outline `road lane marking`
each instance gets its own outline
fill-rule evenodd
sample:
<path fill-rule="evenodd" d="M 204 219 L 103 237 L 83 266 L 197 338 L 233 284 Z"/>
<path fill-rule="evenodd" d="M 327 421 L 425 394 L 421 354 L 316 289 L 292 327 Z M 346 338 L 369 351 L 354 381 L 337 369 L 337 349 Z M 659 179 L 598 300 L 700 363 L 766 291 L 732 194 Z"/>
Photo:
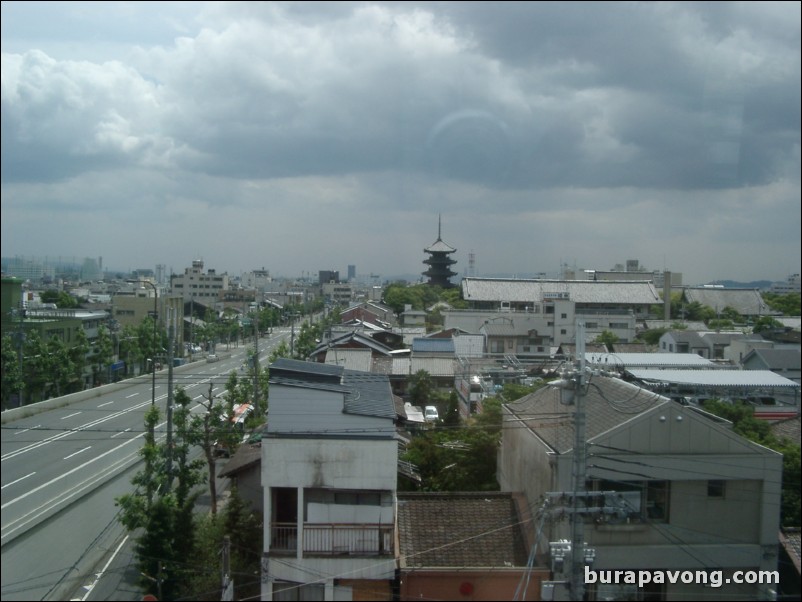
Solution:
<path fill-rule="evenodd" d="M 114 401 L 111 401 L 104 403 L 97 406 L 99 408 L 109 405 L 113 403 L 114 403 Z"/>
<path fill-rule="evenodd" d="M 30 477 L 36 474 L 36 472 L 33 472 L 27 475 L 0 487 L 0 489 L 3 489 Z"/>
<path fill-rule="evenodd" d="M 36 425 L 36 426 L 17 431 L 14 434 L 14 436 L 33 430 L 37 429 L 41 427 L 41 425 Z"/>
<path fill-rule="evenodd" d="M 17 450 L 4 454 L 0 457 L 0 461 L 5 461 L 27 452 L 82 431 L 99 425 L 107 421 L 112 420 L 125 414 L 151 405 L 151 401 L 146 401 L 124 410 L 113 412 L 107 416 L 98 419 L 35 443 L 30 444 Z M 164 399 L 166 395 L 157 398 L 156 401 Z"/>
<path fill-rule="evenodd" d="M 89 586 L 84 586 L 87 590 L 86 594 L 80 599 L 81 602 L 85 602 L 94 588 L 100 580 L 116 556 L 122 548 L 130 536 L 125 534 L 125 536 L 101 570 L 96 576 L 95 580 Z"/>
<path fill-rule="evenodd" d="M 66 460 L 79 454 L 90 449 L 91 449 L 92 445 L 88 447 L 84 448 L 65 457 L 62 459 Z"/>
<path fill-rule="evenodd" d="M 62 417 L 61 420 L 62 420 L 78 415 L 82 413 L 83 412 L 75 412 L 75 413 Z"/>
<path fill-rule="evenodd" d="M 114 438 L 125 433 L 130 431 L 131 429 L 130 427 L 122 431 L 118 432 L 111 436 L 110 438 Z"/>
<path fill-rule="evenodd" d="M 135 437 L 126 441 L 118 446 L 109 450 L 66 472 L 51 480 L 41 484 L 18 497 L 8 501 L 0 506 L 0 511 L 55 483 L 117 451 L 122 448 L 134 442 L 140 437 L 144 437 L 146 433 L 140 433 Z M 166 421 L 156 426 L 157 429 L 165 425 Z M 138 450 L 132 453 L 132 456 L 138 456 Z M 166 437 L 159 437 L 158 441 Z M 74 487 L 79 487 L 82 483 L 80 483 Z M 35 508 L 31 513 L 37 510 Z"/>
<path fill-rule="evenodd" d="M 126 398 L 131 398 L 140 394 L 140 392 L 137 392 L 130 395 L 126 396 Z"/>

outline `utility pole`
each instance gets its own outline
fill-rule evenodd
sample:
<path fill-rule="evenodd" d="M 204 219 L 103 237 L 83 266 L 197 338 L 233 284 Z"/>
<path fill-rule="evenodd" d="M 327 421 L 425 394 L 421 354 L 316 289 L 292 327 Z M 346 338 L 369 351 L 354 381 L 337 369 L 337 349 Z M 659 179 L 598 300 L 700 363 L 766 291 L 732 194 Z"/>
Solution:
<path fill-rule="evenodd" d="M 222 588 L 221 601 L 231 601 L 234 599 L 233 594 L 233 581 L 230 577 L 230 536 L 226 535 L 224 537 L 222 553 Z"/>
<path fill-rule="evenodd" d="M 255 327 L 254 348 L 254 381 L 253 385 L 254 389 L 254 402 L 256 415 L 261 417 L 262 413 L 260 400 L 259 381 L 259 370 L 260 366 L 259 359 L 259 349 L 258 345 L 259 337 L 259 313 L 257 308 L 257 310 L 254 322 Z"/>
<path fill-rule="evenodd" d="M 173 350 L 174 344 L 174 325 L 173 316 L 169 315 L 168 342 L 168 382 L 167 405 L 167 433 L 166 437 L 167 453 L 167 457 L 166 470 L 167 474 L 166 491 L 170 492 L 172 481 L 173 443 L 173 404 L 174 400 L 173 387 L 173 374 L 174 354 Z M 171 310 L 170 314 L 174 313 Z"/>
<path fill-rule="evenodd" d="M 584 405 L 585 381 L 585 322 L 576 322 L 576 353 L 579 360 L 579 371 L 575 378 L 575 438 L 573 464 L 574 485 L 573 490 L 572 542 L 571 585 L 571 595 L 574 600 L 584 600 L 584 563 L 585 553 L 584 530 L 584 512 L 586 505 L 584 494 L 586 490 L 586 470 L 587 466 L 586 449 L 586 418 Z"/>

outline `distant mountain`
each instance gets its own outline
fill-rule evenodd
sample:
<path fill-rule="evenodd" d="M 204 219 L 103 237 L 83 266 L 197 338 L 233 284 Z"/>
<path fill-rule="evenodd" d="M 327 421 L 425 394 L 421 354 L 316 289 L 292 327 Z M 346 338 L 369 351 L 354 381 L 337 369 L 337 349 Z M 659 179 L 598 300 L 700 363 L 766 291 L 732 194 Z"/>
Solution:
<path fill-rule="evenodd" d="M 708 283 L 710 285 L 722 286 L 725 288 L 731 288 L 764 289 L 768 289 L 772 286 L 772 281 L 766 280 L 747 282 L 741 282 L 729 280 L 719 280 Z"/>

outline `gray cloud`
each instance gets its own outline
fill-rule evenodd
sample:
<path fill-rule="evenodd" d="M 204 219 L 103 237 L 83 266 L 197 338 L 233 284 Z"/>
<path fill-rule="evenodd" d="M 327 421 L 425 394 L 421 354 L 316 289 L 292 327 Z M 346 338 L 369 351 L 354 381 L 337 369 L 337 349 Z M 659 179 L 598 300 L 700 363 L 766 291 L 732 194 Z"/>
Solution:
<path fill-rule="evenodd" d="M 454 245 L 482 247 L 494 271 L 539 271 L 536 258 L 515 256 L 516 238 L 479 225 L 491 222 L 523 237 L 545 223 L 550 229 L 534 237 L 549 248 L 543 262 L 558 265 L 561 246 L 580 245 L 588 261 L 619 262 L 632 253 L 648 254 L 660 236 L 644 237 L 642 220 L 661 214 L 666 240 L 707 235 L 699 226 L 723 211 L 729 232 L 752 244 L 774 240 L 768 212 L 752 209 L 767 198 L 772 211 L 798 217 L 800 124 L 800 35 L 798 7 L 786 4 L 682 3 L 244 3 L 174 3 L 113 5 L 105 15 L 80 3 L 34 3 L 16 13 L 3 4 L 2 125 L 3 254 L 37 251 L 21 249 L 16 235 L 50 210 L 75 212 L 105 206 L 111 215 L 124 212 L 129 223 L 138 223 L 135 207 L 155 207 L 172 220 L 189 220 L 206 245 L 218 225 L 216 210 L 249 230 L 259 223 L 282 223 L 278 239 L 297 228 L 317 238 L 302 251 L 314 271 L 316 254 L 329 255 L 325 227 L 368 229 L 391 223 L 410 240 L 410 258 L 387 252 L 388 266 L 371 270 L 418 271 L 417 247 L 431 243 L 434 234 L 416 230 L 445 211 L 468 242 Z M 243 270 L 259 246 L 246 253 L 218 250 Z M 730 268 L 724 257 L 709 257 L 705 274 Z M 584 215 L 603 220 L 606 230 L 580 224 Z M 124 233 L 109 236 L 135 246 L 137 238 Z M 785 251 L 798 253 L 799 243 L 791 236 Z M 68 244 L 50 235 L 41 245 Z M 638 245 L 621 244 L 622 233 L 636 240 Z M 4 24 L 17 18 L 19 34 Z M 55 10 L 63 27 L 53 26 Z M 112 219 L 103 228 L 119 230 Z"/>

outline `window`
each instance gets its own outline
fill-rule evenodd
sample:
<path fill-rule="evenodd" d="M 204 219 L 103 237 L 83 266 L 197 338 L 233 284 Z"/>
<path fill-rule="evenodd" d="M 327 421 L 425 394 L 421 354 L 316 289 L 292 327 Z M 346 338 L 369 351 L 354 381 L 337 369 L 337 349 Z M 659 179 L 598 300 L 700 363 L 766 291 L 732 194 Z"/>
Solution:
<path fill-rule="evenodd" d="M 707 483 L 707 496 L 710 498 L 724 498 L 725 490 L 725 480 L 709 480 Z"/>
<path fill-rule="evenodd" d="M 567 330 L 565 329 L 561 329 L 560 334 L 564 335 L 567 334 Z"/>
<path fill-rule="evenodd" d="M 605 495 L 606 503 L 620 506 L 628 512 L 629 518 L 638 518 L 649 523 L 665 523 L 669 521 L 670 481 L 618 481 L 596 480 L 589 484 L 589 490 L 611 492 L 616 493 L 608 499 Z"/>

